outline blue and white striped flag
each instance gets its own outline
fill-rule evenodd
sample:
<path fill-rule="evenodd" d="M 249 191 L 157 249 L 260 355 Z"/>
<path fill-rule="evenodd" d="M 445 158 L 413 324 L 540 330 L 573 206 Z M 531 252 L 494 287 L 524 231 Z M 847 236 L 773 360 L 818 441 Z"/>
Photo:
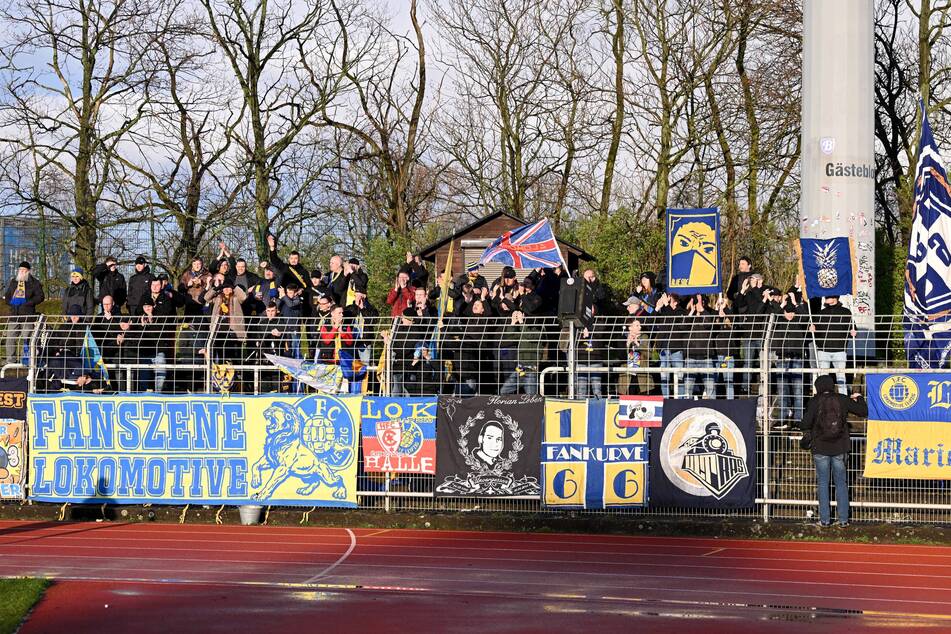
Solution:
<path fill-rule="evenodd" d="M 949 331 L 951 312 L 951 231 L 951 192 L 938 148 L 935 142 L 925 106 L 922 100 L 922 127 L 914 190 L 914 212 L 910 234 L 906 276 L 904 312 L 906 353 L 911 367 L 928 368 L 944 367 L 951 355 L 951 335 Z"/>

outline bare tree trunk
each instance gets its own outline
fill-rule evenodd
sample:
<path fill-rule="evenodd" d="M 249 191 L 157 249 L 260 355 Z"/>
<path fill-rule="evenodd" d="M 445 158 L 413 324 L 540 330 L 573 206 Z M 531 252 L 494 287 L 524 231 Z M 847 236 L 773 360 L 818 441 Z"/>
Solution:
<path fill-rule="evenodd" d="M 612 120 L 610 141 L 606 158 L 599 210 L 600 216 L 606 216 L 608 212 L 611 198 L 616 162 L 623 128 L 625 112 L 624 58 L 625 52 L 625 40 L 624 23 L 626 18 L 622 0 L 613 0 L 613 11 L 615 22 L 615 28 L 612 34 L 612 51 L 615 70 L 614 77 L 614 93 L 615 97 L 614 114 Z"/>

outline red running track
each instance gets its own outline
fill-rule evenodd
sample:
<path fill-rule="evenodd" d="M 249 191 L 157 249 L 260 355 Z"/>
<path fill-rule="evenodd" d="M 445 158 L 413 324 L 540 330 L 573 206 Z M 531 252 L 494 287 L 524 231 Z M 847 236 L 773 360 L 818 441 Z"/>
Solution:
<path fill-rule="evenodd" d="M 407 530 L 100 523 L 0 522 L 0 576 L 46 576 L 57 580 L 21 632 L 100 632 L 108 625 L 129 624 L 139 632 L 287 631 L 301 627 L 326 631 L 392 630 L 497 632 L 578 630 L 629 631 L 636 629 L 717 632 L 801 631 L 805 624 L 813 631 L 930 629 L 951 632 L 951 547 L 941 547 L 589 535 Z"/>

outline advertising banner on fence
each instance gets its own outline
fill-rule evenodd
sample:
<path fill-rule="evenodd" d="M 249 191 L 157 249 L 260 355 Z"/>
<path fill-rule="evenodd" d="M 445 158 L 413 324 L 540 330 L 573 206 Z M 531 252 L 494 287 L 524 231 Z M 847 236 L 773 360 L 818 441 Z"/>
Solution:
<path fill-rule="evenodd" d="M 951 480 L 951 377 L 946 373 L 919 374 L 867 375 L 868 424 L 864 475 L 868 477 Z"/>
<path fill-rule="evenodd" d="M 439 396 L 437 412 L 437 470 L 435 491 L 437 496 L 456 497 L 470 496 L 479 497 L 536 496 L 540 494 L 539 473 L 544 398 L 540 396 L 515 395 L 461 398 Z"/>
<path fill-rule="evenodd" d="M 548 399 L 545 405 L 545 427 L 542 448 L 542 480 L 544 484 L 544 504 L 550 507 L 595 509 L 644 506 L 648 498 L 648 484 L 647 465 L 649 454 L 647 440 L 648 430 L 643 427 L 625 427 L 620 424 L 618 403 L 603 400 L 575 401 Z"/>
<path fill-rule="evenodd" d="M 650 455 L 651 485 L 650 503 L 651 507 L 746 508 L 754 505 L 757 460 L 756 451 L 756 401 L 752 399 L 724 400 L 668 400 L 664 402 L 663 429 L 654 432 Z"/>
<path fill-rule="evenodd" d="M 365 397 L 362 404 L 362 442 L 365 472 L 414 473 L 435 474 L 436 452 L 436 418 L 437 398 L 433 396 L 414 398 Z"/>
<path fill-rule="evenodd" d="M 25 477 L 25 425 L 27 405 L 28 381 L 24 378 L 0 379 L 0 499 L 22 500 Z"/>
<path fill-rule="evenodd" d="M 356 507 L 357 436 L 361 397 L 341 398 L 322 395 L 274 395 L 225 397 L 220 395 L 124 395 L 120 397 L 85 395 L 33 395 L 28 404 L 31 437 L 32 499 L 46 501 L 185 504 L 189 503 L 342 506 Z"/>

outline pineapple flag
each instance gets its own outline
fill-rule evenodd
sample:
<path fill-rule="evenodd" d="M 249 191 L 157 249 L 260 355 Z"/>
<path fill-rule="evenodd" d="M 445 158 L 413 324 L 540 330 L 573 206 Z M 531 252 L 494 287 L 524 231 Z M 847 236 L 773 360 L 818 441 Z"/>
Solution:
<path fill-rule="evenodd" d="M 854 275 L 856 270 L 853 261 L 853 251 L 848 237 L 836 237 L 827 239 L 803 238 L 799 239 L 799 247 L 802 278 L 805 285 L 806 295 L 811 298 L 853 294 L 855 283 Z"/>
<path fill-rule="evenodd" d="M 909 242 L 909 250 L 905 275 L 906 279 L 904 311 L 906 354 L 912 368 L 933 369 L 944 367 L 951 358 L 951 190 L 922 100 L 922 128 L 915 177 L 913 217 Z"/>

